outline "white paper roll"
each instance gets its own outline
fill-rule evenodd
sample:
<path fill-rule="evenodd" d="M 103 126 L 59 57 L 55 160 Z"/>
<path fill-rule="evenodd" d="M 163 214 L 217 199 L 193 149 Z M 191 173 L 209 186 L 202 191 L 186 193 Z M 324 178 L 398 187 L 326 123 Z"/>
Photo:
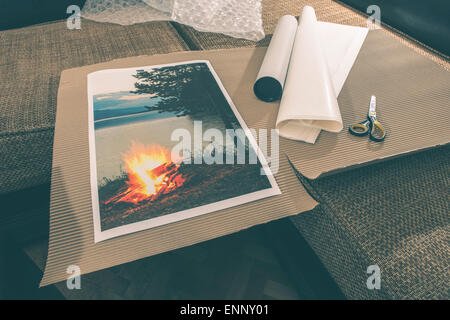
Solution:
<path fill-rule="evenodd" d="M 342 130 L 343 126 L 341 115 L 337 101 L 337 97 L 361 47 L 367 33 L 367 29 L 363 28 L 338 25 L 329 23 L 317 22 L 313 7 L 305 6 L 302 12 L 296 34 L 285 84 L 276 123 L 276 127 L 282 137 L 314 143 L 322 129 L 332 132 L 338 132 Z"/>
<path fill-rule="evenodd" d="M 294 40 L 298 24 L 296 17 L 289 15 L 285 15 L 280 18 L 278 22 L 265 56 L 256 80 L 254 86 L 254 94 L 260 99 L 267 102 L 279 100 L 281 97 L 285 81 Z"/>

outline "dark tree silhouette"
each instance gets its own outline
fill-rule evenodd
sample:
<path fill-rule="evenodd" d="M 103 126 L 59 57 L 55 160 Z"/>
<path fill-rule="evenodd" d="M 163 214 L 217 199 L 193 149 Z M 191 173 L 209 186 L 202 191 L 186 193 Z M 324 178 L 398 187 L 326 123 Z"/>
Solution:
<path fill-rule="evenodd" d="M 136 90 L 132 93 L 141 94 L 155 94 L 163 99 L 155 106 L 160 112 L 167 111 L 177 114 L 178 116 L 189 115 L 193 118 L 199 118 L 200 119 L 206 115 L 219 115 L 224 122 L 226 128 L 234 128 L 237 121 L 233 113 L 209 69 L 205 63 L 194 63 L 188 64 L 155 68 L 150 71 L 138 70 L 134 77 L 139 80 L 135 84 Z"/>

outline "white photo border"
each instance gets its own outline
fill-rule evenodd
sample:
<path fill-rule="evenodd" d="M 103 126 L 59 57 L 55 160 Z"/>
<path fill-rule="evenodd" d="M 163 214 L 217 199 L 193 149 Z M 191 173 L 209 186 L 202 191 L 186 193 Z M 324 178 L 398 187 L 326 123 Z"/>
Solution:
<path fill-rule="evenodd" d="M 88 100 L 88 119 L 90 171 L 91 196 L 93 213 L 94 239 L 95 243 L 109 239 L 145 230 L 206 214 L 273 196 L 282 194 L 275 179 L 271 172 L 267 162 L 256 141 L 250 130 L 241 116 L 212 66 L 209 60 L 191 60 L 165 64 L 129 68 L 107 69 L 90 73 L 87 78 Z M 150 69 L 159 68 L 168 66 L 187 65 L 196 63 L 205 63 L 210 71 L 242 128 L 245 133 L 250 144 L 255 151 L 271 187 L 261 190 L 249 193 L 212 203 L 140 221 L 102 231 L 98 194 L 97 171 L 95 138 L 93 100 L 93 90 L 90 84 L 94 75 L 100 73 L 112 73 L 117 70 L 127 70 Z"/>

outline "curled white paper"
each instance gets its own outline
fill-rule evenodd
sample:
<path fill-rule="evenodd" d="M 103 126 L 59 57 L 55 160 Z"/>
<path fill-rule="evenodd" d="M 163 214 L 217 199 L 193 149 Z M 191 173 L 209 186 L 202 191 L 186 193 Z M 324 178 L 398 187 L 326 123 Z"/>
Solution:
<path fill-rule="evenodd" d="M 283 137 L 291 139 L 314 143 L 322 129 L 331 132 L 338 132 L 342 130 L 343 125 L 337 97 L 354 62 L 367 34 L 368 29 L 321 22 L 317 22 L 313 7 L 305 6 L 300 17 L 294 41 L 286 80 L 276 123 L 279 134 Z"/>

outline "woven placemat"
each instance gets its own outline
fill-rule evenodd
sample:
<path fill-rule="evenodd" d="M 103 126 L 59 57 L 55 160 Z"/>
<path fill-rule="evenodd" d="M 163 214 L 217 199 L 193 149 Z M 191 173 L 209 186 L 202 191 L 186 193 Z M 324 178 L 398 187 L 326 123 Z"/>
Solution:
<path fill-rule="evenodd" d="M 304 186 L 321 204 L 310 212 L 295 216 L 290 219 L 320 258 L 343 292 L 350 299 L 448 299 L 448 254 L 449 250 L 448 233 L 450 228 L 448 192 L 450 185 L 450 146 L 445 146 L 377 164 L 314 180 L 308 180 L 301 177 Z M 367 267 L 375 264 L 380 267 L 382 280 L 381 290 L 368 290 L 366 284 L 368 276 L 366 272 Z M 301 255 L 301 252 L 292 252 L 293 255 Z"/>

